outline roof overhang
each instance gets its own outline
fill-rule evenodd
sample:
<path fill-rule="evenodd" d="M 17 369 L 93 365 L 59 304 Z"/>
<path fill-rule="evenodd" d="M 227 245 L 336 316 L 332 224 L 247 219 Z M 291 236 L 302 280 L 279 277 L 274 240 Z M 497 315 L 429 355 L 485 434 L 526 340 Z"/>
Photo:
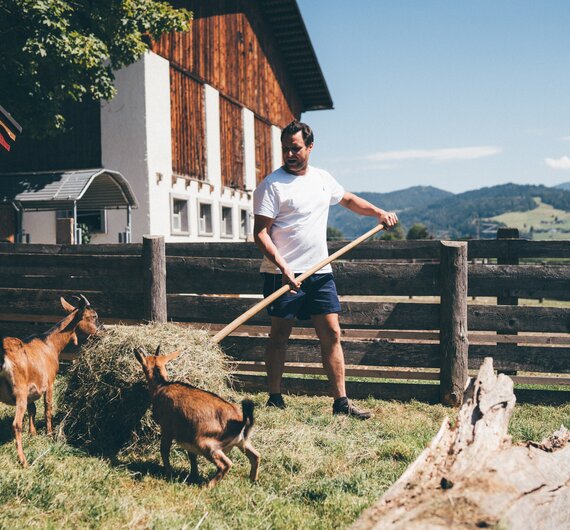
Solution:
<path fill-rule="evenodd" d="M 295 83 L 302 105 L 302 112 L 314 110 L 325 110 L 333 108 L 333 102 L 296 0 L 260 0 L 261 7 L 275 39 L 286 68 Z"/>
<path fill-rule="evenodd" d="M 138 204 L 135 196 L 127 180 L 118 172 L 102 168 L 94 169 L 67 170 L 44 172 L 0 174 L 0 202 L 11 203 L 24 210 L 41 210 L 48 211 L 70 209 L 75 204 L 78 211 L 106 209 L 118 209 L 137 208 Z"/>

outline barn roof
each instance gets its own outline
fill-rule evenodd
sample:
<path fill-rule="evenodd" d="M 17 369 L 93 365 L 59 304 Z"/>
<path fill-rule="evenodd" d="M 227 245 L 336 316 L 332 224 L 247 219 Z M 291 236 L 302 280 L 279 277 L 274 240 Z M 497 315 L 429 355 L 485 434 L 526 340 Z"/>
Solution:
<path fill-rule="evenodd" d="M 302 111 L 333 109 L 333 102 L 296 0 L 260 0 L 260 4 L 270 27 L 288 71 L 295 83 L 303 106 Z"/>
<path fill-rule="evenodd" d="M 119 208 L 138 207 L 137 201 L 127 180 L 118 172 L 100 168 L 93 169 L 67 170 L 43 172 L 0 174 L 0 202 L 14 203 L 27 210 L 50 210 L 69 209 L 76 201 L 78 210 L 95 210 L 107 208 Z"/>

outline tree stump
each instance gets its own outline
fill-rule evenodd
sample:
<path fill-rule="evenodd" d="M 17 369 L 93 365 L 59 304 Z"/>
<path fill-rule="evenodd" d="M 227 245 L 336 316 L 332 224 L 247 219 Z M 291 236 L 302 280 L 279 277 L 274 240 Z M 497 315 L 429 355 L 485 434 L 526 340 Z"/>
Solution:
<path fill-rule="evenodd" d="M 513 445 L 507 429 L 515 404 L 512 379 L 503 374 L 495 375 L 491 358 L 486 358 L 476 379 L 469 381 L 456 424 L 452 427 L 447 417 L 430 445 L 383 496 L 355 522 L 351 530 L 416 530 L 494 528 L 509 529 L 555 529 L 570 528 L 570 433 L 564 426 L 542 442 Z"/>

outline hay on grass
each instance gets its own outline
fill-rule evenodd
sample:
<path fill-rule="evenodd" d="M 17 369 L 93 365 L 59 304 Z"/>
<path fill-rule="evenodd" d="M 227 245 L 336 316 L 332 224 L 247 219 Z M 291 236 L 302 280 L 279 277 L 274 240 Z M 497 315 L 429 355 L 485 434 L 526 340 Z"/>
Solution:
<path fill-rule="evenodd" d="M 59 399 L 63 417 L 61 428 L 68 441 L 89 451 L 111 456 L 137 445 L 144 449 L 159 440 L 159 429 L 151 417 L 148 387 L 141 367 L 134 357 L 134 348 L 143 347 L 152 354 L 160 344 L 162 355 L 179 349 L 182 354 L 167 365 L 170 380 L 183 381 L 226 397 L 231 397 L 231 363 L 218 346 L 212 342 L 207 331 L 186 329 L 174 324 L 150 324 L 138 326 L 117 326 L 108 330 L 105 334 L 86 343 L 64 379 L 64 386 Z"/>

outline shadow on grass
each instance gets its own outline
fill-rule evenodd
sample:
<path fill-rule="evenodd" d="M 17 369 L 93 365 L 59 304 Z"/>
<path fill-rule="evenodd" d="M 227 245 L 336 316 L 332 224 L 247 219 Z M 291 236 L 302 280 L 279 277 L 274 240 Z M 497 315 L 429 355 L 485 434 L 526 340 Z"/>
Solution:
<path fill-rule="evenodd" d="M 134 480 L 141 480 L 146 476 L 150 476 L 163 479 L 172 482 L 186 483 L 189 485 L 203 486 L 209 480 L 201 476 L 197 481 L 191 479 L 189 469 L 175 469 L 170 473 L 166 473 L 163 466 L 155 462 L 141 461 L 128 461 L 130 462 L 120 464 L 122 467 L 130 472 Z"/>
<path fill-rule="evenodd" d="M 13 415 L 0 419 L 0 445 L 14 440 L 14 434 L 12 425 L 13 421 Z"/>

